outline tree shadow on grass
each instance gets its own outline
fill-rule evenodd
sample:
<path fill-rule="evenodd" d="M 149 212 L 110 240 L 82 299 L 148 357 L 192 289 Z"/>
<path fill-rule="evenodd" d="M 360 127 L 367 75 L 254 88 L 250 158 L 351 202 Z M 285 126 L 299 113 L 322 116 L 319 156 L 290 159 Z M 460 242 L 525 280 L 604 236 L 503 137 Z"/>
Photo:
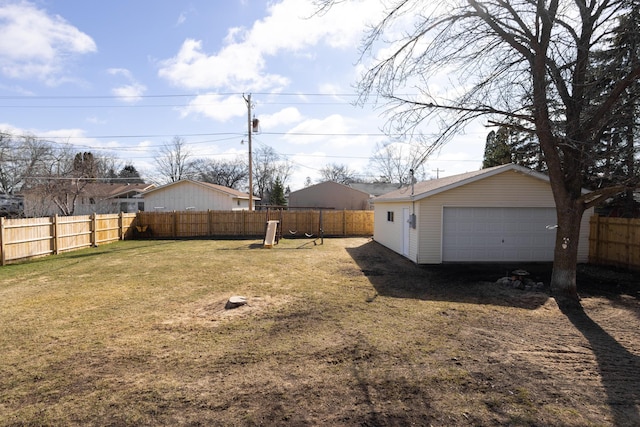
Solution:
<path fill-rule="evenodd" d="M 561 309 L 563 312 L 580 333 L 587 339 L 596 358 L 603 386 L 607 396 L 607 403 L 611 409 L 614 420 L 613 424 L 617 426 L 636 426 L 640 421 L 640 356 L 634 354 L 629 351 L 592 319 L 581 309 Z"/>
<path fill-rule="evenodd" d="M 535 309 L 544 304 L 549 298 L 548 292 L 536 292 L 514 289 L 495 282 L 516 269 L 524 269 L 531 273 L 529 277 L 536 282 L 542 282 L 548 285 L 551 272 L 551 263 L 531 264 L 508 264 L 504 263 L 486 264 L 456 264 L 419 266 L 405 258 L 374 241 L 370 241 L 362 246 L 346 249 L 364 275 L 368 278 L 378 295 L 399 298 L 496 305 Z"/>
<path fill-rule="evenodd" d="M 626 270 L 613 267 L 590 265 L 578 265 L 577 274 L 578 291 L 581 297 L 586 298 L 595 296 L 607 299 L 613 307 L 626 311 L 640 320 L 640 311 L 637 304 L 640 303 L 640 280 L 638 272 L 633 272 Z"/>
<path fill-rule="evenodd" d="M 346 249 L 376 290 L 378 295 L 391 297 L 479 304 L 490 304 L 535 309 L 545 303 L 549 296 L 541 292 L 528 292 L 505 288 L 494 281 L 515 268 L 522 268 L 530 272 L 533 279 L 541 281 L 548 285 L 551 275 L 552 264 L 530 264 L 517 266 L 506 264 L 467 264 L 418 266 L 405 258 L 375 242 L 371 241 L 359 247 Z M 587 339 L 596 358 L 605 393 L 616 426 L 627 426 L 638 425 L 640 412 L 640 357 L 627 349 L 582 310 L 562 309 L 564 313 L 577 330 Z M 577 277 L 579 291 L 606 297 L 614 306 L 634 312 L 637 316 L 640 311 L 636 302 L 638 298 L 638 284 L 634 277 L 629 283 L 621 281 L 619 275 L 600 270 L 597 281 L 593 279 L 595 273 L 592 268 L 583 266 L 578 268 Z M 625 331 L 631 335 L 636 331 Z"/>

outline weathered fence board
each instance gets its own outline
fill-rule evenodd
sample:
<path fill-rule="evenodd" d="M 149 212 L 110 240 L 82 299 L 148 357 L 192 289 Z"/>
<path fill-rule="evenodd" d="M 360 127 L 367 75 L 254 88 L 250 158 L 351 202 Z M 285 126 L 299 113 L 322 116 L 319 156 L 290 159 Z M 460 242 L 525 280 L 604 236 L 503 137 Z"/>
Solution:
<path fill-rule="evenodd" d="M 595 215 L 590 220 L 589 257 L 589 262 L 594 264 L 609 265 L 635 270 L 640 270 L 640 219 L 616 218 L 602 217 Z"/>

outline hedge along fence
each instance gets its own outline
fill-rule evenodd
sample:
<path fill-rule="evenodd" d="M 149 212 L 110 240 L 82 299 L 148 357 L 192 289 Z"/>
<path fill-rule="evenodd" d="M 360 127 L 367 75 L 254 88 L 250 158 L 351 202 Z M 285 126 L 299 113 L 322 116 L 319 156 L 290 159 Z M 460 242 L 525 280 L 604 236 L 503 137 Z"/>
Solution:
<path fill-rule="evenodd" d="M 325 237 L 337 236 L 373 236 L 373 211 L 329 210 L 267 210 L 265 211 L 190 211 L 162 212 L 138 212 L 136 233 L 146 236 L 160 238 L 209 237 L 264 237 L 267 220 L 279 220 L 282 237 L 304 237 L 305 234 L 318 236 L 321 228 Z"/>
<path fill-rule="evenodd" d="M 601 217 L 596 215 L 590 218 L 589 258 L 589 262 L 594 264 L 615 266 L 633 270 L 640 270 L 640 219 Z"/>
<path fill-rule="evenodd" d="M 37 218 L 15 219 L 8 219 L 0 217 L 0 265 L 5 265 L 7 262 L 41 256 L 56 254 L 63 252 L 94 246 L 127 238 L 133 235 L 132 228 L 136 219 L 136 214 L 121 214 L 73 216 L 66 217 L 58 216 Z"/>

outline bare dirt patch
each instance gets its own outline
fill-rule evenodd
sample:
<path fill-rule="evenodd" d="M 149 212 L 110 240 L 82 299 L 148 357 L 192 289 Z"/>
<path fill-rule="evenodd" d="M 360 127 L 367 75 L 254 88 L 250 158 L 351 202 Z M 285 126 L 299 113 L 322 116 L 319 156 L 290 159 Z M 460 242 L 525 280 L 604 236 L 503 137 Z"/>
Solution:
<path fill-rule="evenodd" d="M 219 295 L 217 296 L 208 296 L 200 300 L 182 307 L 169 318 L 160 323 L 164 325 L 196 325 L 204 327 L 217 327 L 229 320 L 251 316 L 258 316 L 267 309 L 272 309 L 290 303 L 292 298 L 288 296 L 275 297 L 267 295 L 265 296 L 254 295 L 247 297 L 247 304 L 233 308 L 226 307 L 230 295 Z"/>

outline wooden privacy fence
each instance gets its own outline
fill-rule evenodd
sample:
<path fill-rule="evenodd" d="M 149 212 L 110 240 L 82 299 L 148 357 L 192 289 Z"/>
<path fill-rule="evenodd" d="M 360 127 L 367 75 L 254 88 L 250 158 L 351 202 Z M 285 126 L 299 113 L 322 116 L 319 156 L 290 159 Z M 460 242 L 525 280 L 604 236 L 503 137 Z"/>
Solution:
<path fill-rule="evenodd" d="M 0 217 L 0 265 L 17 260 L 59 253 L 98 245 L 132 237 L 184 238 L 189 237 L 264 237 L 266 223 L 270 220 L 280 220 L 282 237 L 303 237 L 307 235 L 318 236 L 321 226 L 326 237 L 337 236 L 373 236 L 373 211 L 338 211 L 334 210 L 312 211 L 269 211 L 148 212 L 62 217 L 58 216 L 41 218 L 11 219 Z M 589 263 L 616 266 L 640 271 L 640 219 L 609 218 L 596 216 L 590 219 Z"/>
<path fill-rule="evenodd" d="M 137 230 L 144 230 L 143 235 L 160 238 L 207 237 L 257 237 L 264 236 L 267 220 L 279 220 L 282 237 L 304 237 L 305 234 L 318 236 L 321 226 L 325 237 L 338 236 L 373 236 L 373 211 L 329 210 L 315 211 L 307 210 L 302 211 L 294 210 L 270 210 L 266 211 L 209 211 L 139 212 L 137 219 Z"/>
<path fill-rule="evenodd" d="M 604 265 L 610 265 L 635 270 L 640 270 L 640 219 L 618 218 L 602 217 L 595 215 L 590 219 L 589 258 L 589 263 Z"/>
<path fill-rule="evenodd" d="M 5 265 L 7 262 L 39 256 L 49 255 L 98 245 L 123 239 L 132 235 L 132 228 L 136 218 L 136 214 L 121 214 L 73 216 L 66 217 L 58 216 L 37 218 L 15 219 L 7 219 L 0 216 L 0 265 Z"/>

